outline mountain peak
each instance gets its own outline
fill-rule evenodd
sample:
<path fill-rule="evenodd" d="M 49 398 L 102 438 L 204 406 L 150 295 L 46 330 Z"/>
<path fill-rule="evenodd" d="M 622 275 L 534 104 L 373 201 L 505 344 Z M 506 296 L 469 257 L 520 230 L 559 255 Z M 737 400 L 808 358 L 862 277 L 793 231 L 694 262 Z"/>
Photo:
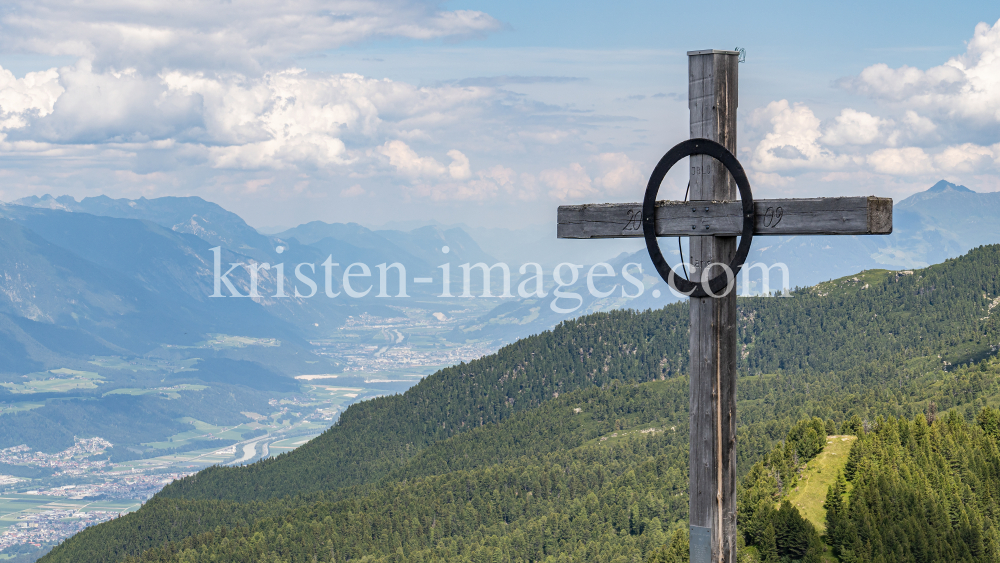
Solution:
<path fill-rule="evenodd" d="M 951 191 L 971 193 L 975 193 L 974 191 L 964 186 L 954 184 L 942 179 L 926 191 L 928 193 L 942 193 L 947 191 Z"/>
<path fill-rule="evenodd" d="M 41 208 L 70 210 L 78 202 L 71 196 L 66 195 L 54 197 L 50 194 L 45 194 L 41 196 L 33 195 L 18 199 L 11 202 L 12 204 L 21 206 Z"/>

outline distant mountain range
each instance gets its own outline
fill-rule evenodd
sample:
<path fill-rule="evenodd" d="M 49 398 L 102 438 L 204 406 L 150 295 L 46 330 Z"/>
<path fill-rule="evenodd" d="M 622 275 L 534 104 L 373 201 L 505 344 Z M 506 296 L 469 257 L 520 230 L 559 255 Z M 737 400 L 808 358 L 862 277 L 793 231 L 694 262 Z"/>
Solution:
<path fill-rule="evenodd" d="M 893 211 L 893 234 L 886 236 L 819 236 L 762 238 L 754 243 L 750 259 L 766 263 L 783 262 L 788 265 L 791 275 L 791 285 L 805 287 L 867 269 L 910 269 L 924 267 L 961 255 L 978 246 L 1000 242 L 1000 192 L 981 193 L 941 180 L 929 189 L 895 203 Z"/>
<path fill-rule="evenodd" d="M 978 246 L 1000 242 L 1000 192 L 978 193 L 965 187 L 949 183 L 942 180 L 926 191 L 914 195 L 900 202 L 894 208 L 895 230 L 887 245 L 880 247 L 874 258 L 883 264 L 910 267 L 919 267 L 944 261 L 962 254 Z"/>
<path fill-rule="evenodd" d="M 224 209 L 220 206 L 197 197 L 166 197 L 151 199 L 113 199 L 106 196 L 87 197 L 78 202 L 70 196 L 54 197 L 46 195 L 28 197 L 13 201 L 12 205 L 90 214 L 99 216 L 147 221 L 177 232 L 192 234 L 214 245 L 221 245 L 235 251 L 264 260 L 272 259 L 277 256 L 272 253 L 254 256 L 257 252 L 272 247 L 269 237 L 260 234 L 237 215 Z"/>
<path fill-rule="evenodd" d="M 198 197 L 122 200 L 42 196 L 0 205 L 0 414 L 0 449 L 25 443 L 48 452 L 72 446 L 74 435 L 100 435 L 131 448 L 178 433 L 178 420 L 187 417 L 231 426 L 246 421 L 245 411 L 264 412 L 275 393 L 296 393 L 300 387 L 293 375 L 342 373 L 342 361 L 316 351 L 309 339 L 331 337 L 351 316 L 400 317 L 403 303 L 380 298 L 378 263 L 403 262 L 409 275 L 433 275 L 447 245 L 451 260 L 495 262 L 462 231 L 423 228 L 412 234 L 389 231 L 376 233 L 357 225 L 307 225 L 288 235 L 262 236 L 238 216 Z M 326 298 L 324 262 L 331 254 L 341 265 L 330 268 L 330 291 L 344 294 L 343 271 L 352 262 L 365 262 L 372 274 L 355 285 L 373 288 L 362 298 Z M 70 384 L 69 390 L 23 393 L 24 382 L 53 379 L 48 369 L 95 375 L 99 383 Z M 158 394 L 107 394 L 117 388 L 153 389 L 183 383 L 210 384 L 203 391 L 181 391 L 182 401 L 162 401 Z M 215 298 L 216 258 L 223 273 L 233 264 L 240 264 L 227 279 L 241 296 L 249 295 L 254 284 L 260 297 L 236 299 L 221 283 L 223 299 Z M 318 293 L 315 298 L 296 297 L 295 288 L 308 289 L 296 278 L 295 265 L 312 264 L 316 270 L 305 269 Z M 408 286 L 412 299 L 428 301 L 441 287 Z M 252 343 L 218 346 L 207 343 L 229 335 Z M 387 291 L 394 296 L 399 288 L 395 277 L 388 276 Z M 280 280 L 276 268 L 280 263 L 286 268 Z M 259 273 L 255 282 L 248 273 L 252 268 Z"/>
<path fill-rule="evenodd" d="M 789 267 L 790 287 L 805 287 L 868 269 L 909 269 L 922 267 L 956 257 L 981 244 L 1000 243 L 1000 192 L 978 193 L 966 187 L 941 180 L 926 191 L 915 194 L 894 204 L 894 233 L 888 236 L 832 236 L 762 237 L 756 240 L 751 250 L 749 263 L 762 262 L 769 265 L 781 262 Z M 621 255 L 632 261 L 651 267 L 642 241 L 637 239 L 564 240 L 556 239 L 554 210 L 551 225 L 534 225 L 519 229 L 493 228 L 462 224 L 448 225 L 437 222 L 414 222 L 400 223 L 397 228 L 411 228 L 430 224 L 443 229 L 460 228 L 469 233 L 486 252 L 508 262 L 537 261 L 550 269 L 562 262 L 591 264 Z M 676 244 L 665 239 L 660 243 L 666 257 L 674 263 L 680 259 Z M 628 306 L 662 306 L 662 300 L 649 299 Z M 779 288 L 774 276 L 780 281 L 779 271 L 775 270 L 770 284 L 772 291 Z M 761 278 L 758 270 L 750 278 L 756 282 Z M 757 292 L 761 286 L 755 282 L 751 290 Z M 683 246 L 687 257 L 687 242 Z M 391 223 L 383 227 L 397 227 Z"/>
<path fill-rule="evenodd" d="M 493 347 L 544 331 L 565 320 L 589 313 L 623 308 L 656 309 L 678 300 L 657 276 L 645 249 L 635 241 L 564 241 L 540 228 L 520 231 L 440 224 L 371 229 L 360 225 L 312 222 L 272 235 L 262 235 L 235 214 L 197 197 L 122 200 L 41 196 L 0 205 L 0 384 L 0 407 L 25 401 L 12 391 L 25 376 L 59 368 L 93 372 L 95 357 L 120 359 L 101 363 L 100 374 L 111 387 L 155 387 L 182 381 L 210 383 L 212 389 L 150 417 L 147 430 L 121 434 L 121 439 L 147 440 L 172 433 L 180 416 L 234 423 L 250 405 L 266 405 L 273 392 L 297 389 L 291 375 L 343 372 L 339 359 L 317 353 L 311 342 L 335 334 L 352 316 L 398 317 L 414 310 L 451 316 L 453 311 L 470 310 L 468 298 L 459 298 L 464 283 L 460 263 L 509 263 L 512 292 L 530 279 L 519 272 L 519 265 L 539 261 L 545 268 L 545 297 L 490 299 L 477 309 L 488 311 L 441 334 L 453 343 L 491 342 Z M 787 263 L 791 286 L 805 286 L 875 268 L 910 269 L 952 258 L 983 244 L 1000 242 L 1000 193 L 979 193 L 943 181 L 894 205 L 895 233 L 882 237 L 763 237 L 755 241 L 750 262 Z M 110 420 L 104 412 L 125 408 L 130 412 L 150 411 L 152 397 L 102 396 L 102 387 L 31 395 L 46 406 L 22 413 L 0 425 L 0 448 L 15 445 L 26 435 L 59 436 L 58 443 L 72 443 L 72 436 L 96 431 L 76 422 Z M 358 287 L 372 287 L 362 298 L 326 298 L 324 260 L 332 256 L 330 291 L 343 294 L 344 268 L 357 261 L 368 265 L 371 275 L 357 279 Z M 251 293 L 250 269 L 257 269 L 257 298 L 215 298 L 216 248 L 221 273 L 240 263 L 229 279 L 241 296 Z M 575 308 L 570 314 L 554 310 L 553 268 L 561 261 L 579 264 L 576 282 L 565 287 L 556 307 Z M 407 299 L 399 298 L 397 276 L 388 269 L 385 290 L 393 298 L 381 298 L 379 265 L 399 262 L 407 269 Z M 280 346 L 204 346 L 217 334 L 280 341 Z M 587 283 L 591 265 L 604 260 L 617 275 L 594 282 L 605 297 L 593 297 Z M 309 291 L 294 272 L 300 262 L 314 265 L 303 270 L 316 286 L 315 298 L 295 297 L 295 289 Z M 452 300 L 441 299 L 443 264 L 450 264 Z M 661 245 L 672 264 L 679 260 L 675 242 L 665 238 Z M 771 270 L 770 290 L 781 289 L 780 271 Z M 472 294 L 482 295 L 481 276 L 471 276 Z M 499 270 L 493 270 L 493 295 L 500 295 Z M 760 291 L 758 270 L 751 277 L 751 292 Z M 157 369 L 129 369 L 133 362 L 147 362 Z M 210 405 L 224 399 L 229 407 L 215 410 Z M 100 431 L 113 436 L 117 422 Z M 569 280 L 572 268 L 563 267 L 564 279 Z M 280 282 L 276 265 L 285 265 Z M 287 297 L 277 297 L 279 283 Z"/>
<path fill-rule="evenodd" d="M 272 237 L 260 234 L 235 214 L 197 197 L 115 200 L 102 196 L 75 201 L 72 197 L 31 196 L 0 207 L 0 219 L 8 228 L 8 242 L 0 257 L 6 279 L 2 281 L 8 299 L 0 302 L 0 311 L 58 325 L 68 323 L 77 328 L 93 320 L 91 329 L 105 335 L 116 330 L 149 346 L 155 343 L 183 343 L 211 332 L 248 334 L 261 330 L 271 337 L 301 339 L 340 325 L 348 315 L 364 313 L 386 316 L 398 315 L 377 298 L 378 272 L 373 273 L 375 289 L 362 299 L 331 299 L 275 298 L 278 280 L 274 269 L 260 269 L 257 284 L 261 299 L 212 299 L 214 275 L 212 247 L 221 246 L 221 264 L 242 263 L 286 264 L 284 287 L 293 295 L 296 281 L 294 269 L 298 263 L 315 264 L 316 271 L 303 270 L 323 290 L 323 261 L 331 254 L 338 263 L 332 270 L 332 291 L 342 292 L 343 269 L 352 262 L 363 262 L 373 270 L 378 263 L 403 263 L 409 275 L 432 276 L 442 261 L 496 262 L 460 229 L 421 228 L 409 233 L 387 230 L 375 232 L 356 224 L 309 223 Z M 230 277 L 238 292 L 249 294 L 250 275 L 238 268 Z M 408 295 L 427 297 L 440 292 L 440 283 L 432 288 L 409 284 Z M 397 277 L 389 274 L 387 292 L 398 294 Z M 145 320 L 136 327 L 128 326 L 131 311 Z M 122 343 L 120 349 L 140 353 L 146 350 Z M 120 315 L 115 322 L 99 322 L 110 314 Z M 174 333 L 187 336 L 174 342 L 165 336 Z M 191 316 L 187 321 L 170 320 L 181 313 Z M 58 275 L 60 270 L 74 272 L 75 276 Z M 62 298 L 78 292 L 81 299 Z M 76 284 L 74 291 L 62 286 Z"/>
<path fill-rule="evenodd" d="M 600 251 L 636 247 L 635 241 L 561 241 L 537 228 L 520 231 L 434 224 L 406 230 L 314 221 L 273 235 L 260 234 L 237 215 L 195 196 L 132 200 L 93 196 L 83 199 L 47 196 L 24 198 L 0 207 L 0 265 L 4 298 L 0 300 L 0 353 L 12 373 L 49 364 L 44 358 L 67 354 L 58 349 L 65 337 L 45 340 L 31 323 L 73 332 L 79 350 L 141 354 L 163 343 L 185 344 L 212 332 L 279 338 L 294 343 L 339 325 L 349 316 L 363 313 L 388 316 L 397 314 L 372 292 L 360 299 L 275 299 L 278 281 L 274 270 L 259 270 L 259 299 L 213 299 L 213 246 L 222 247 L 221 263 L 285 263 L 285 291 L 295 288 L 294 265 L 305 261 L 316 265 L 315 281 L 322 287 L 322 261 L 335 255 L 332 289 L 340 292 L 343 269 L 352 262 L 403 264 L 409 277 L 435 278 L 434 285 L 407 284 L 407 293 L 420 302 L 440 294 L 441 263 L 497 263 L 489 248 L 510 265 L 515 287 L 520 263 L 538 261 L 547 269 L 546 298 L 507 300 L 473 324 L 455 329 L 452 339 L 480 338 L 510 341 L 548 328 L 568 317 L 551 309 L 551 270 L 563 255 L 568 262 L 589 264 L 605 259 L 619 275 L 615 292 L 599 299 L 587 292 L 585 267 L 575 285 L 564 290 L 581 295 L 581 305 L 571 316 L 622 307 L 657 308 L 677 299 L 657 277 L 644 248 L 602 257 Z M 979 193 L 942 180 L 926 191 L 908 197 L 894 206 L 894 233 L 886 237 L 762 237 L 756 240 L 748 263 L 787 264 L 791 287 L 804 286 L 874 268 L 909 269 L 940 262 L 983 244 L 1000 242 L 1000 193 Z M 641 265 L 630 270 L 645 286 L 641 296 L 629 298 L 637 289 L 624 283 L 619 274 L 628 262 Z M 238 291 L 249 293 L 249 275 L 238 270 L 231 276 Z M 780 270 L 771 270 L 770 290 L 781 289 Z M 675 262 L 680 258 L 672 243 L 663 243 L 665 253 Z M 394 275 L 388 275 L 387 291 L 394 296 L 399 290 Z M 752 272 L 751 292 L 760 291 L 760 271 Z M 462 276 L 453 265 L 452 287 L 461 288 Z M 475 293 L 481 292 L 480 277 L 472 277 Z"/>

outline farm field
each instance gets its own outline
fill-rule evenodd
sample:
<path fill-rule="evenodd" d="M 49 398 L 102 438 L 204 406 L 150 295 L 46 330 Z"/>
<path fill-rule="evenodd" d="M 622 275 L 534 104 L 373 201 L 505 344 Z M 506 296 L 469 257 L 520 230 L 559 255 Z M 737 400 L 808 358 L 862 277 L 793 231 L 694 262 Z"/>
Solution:
<path fill-rule="evenodd" d="M 76 513 L 99 512 L 111 512 L 124 513 L 131 512 L 139 508 L 142 504 L 139 500 L 105 501 L 71 500 L 65 497 L 27 494 L 5 494 L 0 497 L 0 534 L 18 523 L 24 516 L 43 514 L 47 512 L 68 510 Z"/>
<path fill-rule="evenodd" d="M 11 393 L 18 394 L 49 393 L 61 393 L 81 389 L 96 389 L 104 380 L 98 373 L 94 372 L 74 370 L 66 368 L 62 368 L 41 372 L 31 373 L 20 377 L 27 381 L 4 383 L 0 384 L 7 388 Z"/>

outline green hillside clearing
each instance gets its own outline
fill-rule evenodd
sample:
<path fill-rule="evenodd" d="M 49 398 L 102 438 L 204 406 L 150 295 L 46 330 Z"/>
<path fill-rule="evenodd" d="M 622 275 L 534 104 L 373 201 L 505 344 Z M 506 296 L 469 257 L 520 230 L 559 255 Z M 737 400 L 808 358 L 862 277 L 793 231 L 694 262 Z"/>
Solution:
<path fill-rule="evenodd" d="M 857 438 L 854 436 L 840 435 L 827 436 L 826 445 L 821 453 L 807 463 L 796 488 L 790 492 L 787 499 L 799 510 L 801 514 L 815 526 L 821 533 L 825 531 L 825 510 L 823 506 L 829 488 L 836 480 L 838 472 L 842 471 L 847 461 L 851 446 Z"/>

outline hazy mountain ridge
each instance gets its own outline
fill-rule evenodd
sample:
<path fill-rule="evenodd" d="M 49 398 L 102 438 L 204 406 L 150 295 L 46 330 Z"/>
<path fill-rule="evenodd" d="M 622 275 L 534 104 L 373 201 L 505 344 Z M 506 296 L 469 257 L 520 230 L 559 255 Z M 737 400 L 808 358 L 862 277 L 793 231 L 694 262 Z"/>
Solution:
<path fill-rule="evenodd" d="M 27 243 L 11 241 L 4 271 L 22 273 L 17 282 L 11 279 L 9 303 L 17 306 L 19 315 L 60 325 L 83 328 L 136 353 L 143 353 L 160 344 L 191 344 L 209 332 L 257 331 L 266 326 L 269 335 L 297 341 L 297 333 L 291 325 L 273 317 L 251 300 L 234 300 L 224 303 L 208 298 L 212 291 L 212 265 L 203 248 L 205 241 L 192 235 L 172 231 L 146 221 L 101 217 L 83 213 L 4 206 L 0 211 L 5 220 L 18 225 L 24 239 L 37 241 L 26 255 L 12 254 L 13 249 L 25 248 Z M 28 260 L 36 260 L 29 268 Z"/>
<path fill-rule="evenodd" d="M 633 248 L 635 241 L 561 241 L 543 228 L 512 229 L 442 224 L 436 221 L 400 223 L 398 228 L 370 229 L 355 223 L 309 222 L 270 236 L 259 234 L 235 214 L 197 197 L 171 197 L 133 200 L 90 197 L 78 202 L 68 196 L 47 196 L 18 199 L 14 204 L 148 220 L 177 231 L 195 234 L 206 240 L 263 261 L 281 261 L 273 247 L 295 239 L 302 245 L 316 245 L 328 254 L 339 245 L 369 252 L 369 260 L 397 260 L 424 274 L 446 258 L 439 249 L 446 244 L 451 248 L 453 261 L 493 263 L 497 260 L 482 248 L 494 248 L 498 258 L 514 265 L 538 260 L 549 269 L 560 261 L 591 264 L 622 253 L 614 248 Z M 942 180 L 927 190 L 912 195 L 894 205 L 894 234 L 887 236 L 847 237 L 761 237 L 751 250 L 750 261 L 783 262 L 791 268 L 791 286 L 807 286 L 865 269 L 881 267 L 898 268 L 921 267 L 959 255 L 979 245 L 1000 242 L 1000 226 L 993 218 L 1000 215 L 1000 192 L 982 193 Z M 672 244 L 664 242 L 664 253 L 679 258 Z M 627 251 L 639 259 L 645 249 Z M 346 253 L 353 260 L 365 253 Z"/>
<path fill-rule="evenodd" d="M 892 265 L 894 260 L 904 266 L 919 266 L 940 262 L 948 258 L 952 258 L 980 245 L 996 243 L 1000 238 L 1000 192 L 978 193 L 963 186 L 952 184 L 942 180 L 926 191 L 915 194 L 897 204 L 894 209 L 894 219 L 896 227 L 888 249 L 874 257 Z"/>
<path fill-rule="evenodd" d="M 124 199 L 113 199 L 106 196 L 87 197 L 78 202 L 70 196 L 53 197 L 47 194 L 43 196 L 32 196 L 13 201 L 12 204 L 28 207 L 55 209 L 116 218 L 146 220 L 175 231 L 192 234 L 215 245 L 220 245 L 260 259 L 264 256 L 253 256 L 253 251 L 260 252 L 270 247 L 267 237 L 246 224 L 242 218 L 216 204 L 196 196 L 178 197 L 169 196 L 151 199 L 143 197 L 134 200 Z M 275 254 L 267 254 L 270 259 Z"/>
<path fill-rule="evenodd" d="M 176 422 L 185 416 L 206 422 L 214 417 L 203 401 L 208 397 L 226 397 L 245 404 L 213 419 L 231 426 L 248 420 L 242 411 L 269 412 L 268 400 L 300 390 L 292 375 L 343 371 L 337 360 L 314 354 L 307 337 L 334 334 L 349 316 L 399 317 L 401 312 L 375 296 L 380 291 L 372 250 L 325 238 L 326 248 L 260 235 L 237 216 L 199 198 L 170 198 L 132 201 L 90 197 L 79 203 L 68 197 L 47 197 L 0 205 L 0 387 L 0 407 L 7 432 L 0 433 L 0 448 L 23 444 L 49 452 L 66 449 L 75 435 L 112 437 L 118 446 L 144 449 L 140 443 L 164 440 L 189 424 Z M 278 281 L 275 268 L 259 270 L 258 298 L 213 298 L 214 246 L 220 246 L 220 262 L 227 270 L 230 264 L 285 263 L 285 298 L 276 297 Z M 332 299 L 324 295 L 322 263 L 330 254 L 342 264 L 333 270 L 332 289 L 342 293 L 342 269 L 354 260 L 372 265 L 374 291 L 362 299 Z M 293 295 L 294 268 L 297 263 L 314 263 L 319 293 L 312 300 Z M 430 230 L 419 240 L 432 244 L 435 237 L 456 247 L 450 256 L 483 257 L 474 242 Z M 134 416 L 146 409 L 145 425 L 129 425 L 126 418 L 114 417 L 116 431 L 101 423 L 111 402 Z M 395 262 L 402 249 L 360 227 L 359 242 L 384 242 L 383 262 Z M 128 394 L 183 384 L 209 388 L 198 391 L 179 391 L 180 401 L 154 391 L 151 396 Z M 250 294 L 250 277 L 239 268 L 229 277 L 240 294 Z M 205 344 L 221 335 L 260 340 L 266 344 Z M 426 298 L 440 290 L 439 284 L 434 288 L 408 287 L 410 295 Z M 62 391 L 44 392 L 57 383 L 27 383 L 61 378 L 80 380 L 62 385 Z M 435 267 L 409 254 L 413 270 L 431 272 Z M 441 248 L 413 243 L 411 249 L 430 257 Z M 54 375 L 47 370 L 67 370 L 94 376 Z M 105 395 L 119 388 L 135 389 L 123 395 Z M 396 284 L 390 275 L 389 293 L 396 294 Z M 348 376 L 347 385 L 362 382 Z"/>
<path fill-rule="evenodd" d="M 209 332 L 243 332 L 252 327 L 277 326 L 269 336 L 305 335 L 315 327 L 339 326 L 349 314 L 398 315 L 372 292 L 364 298 L 332 300 L 321 295 L 309 300 L 297 297 L 275 298 L 277 283 L 274 269 L 259 269 L 258 289 L 261 298 L 212 300 L 213 255 L 208 248 L 215 243 L 222 246 L 222 263 L 285 263 L 285 286 L 290 294 L 294 285 L 293 271 L 298 262 L 317 265 L 313 278 L 322 286 L 323 268 L 318 266 L 330 255 L 340 262 L 333 270 L 332 290 L 340 292 L 343 269 L 352 262 L 364 262 L 373 267 L 379 262 L 403 262 L 408 275 L 434 275 L 437 266 L 427 261 L 446 244 L 454 245 L 449 257 L 492 261 L 460 230 L 446 234 L 434 229 L 422 229 L 415 241 L 407 241 L 407 233 L 388 231 L 378 234 L 359 226 L 326 225 L 327 235 L 306 245 L 291 237 L 260 235 L 237 216 L 196 197 L 129 201 L 98 197 L 76 202 L 70 197 L 47 197 L 18 200 L 32 207 L 10 204 L 0 207 L 0 214 L 52 244 L 93 265 L 79 265 L 80 270 L 112 271 L 164 300 L 162 310 L 211 308 L 211 319 L 199 319 L 183 332 L 202 334 Z M 17 293 L 27 286 L 46 285 L 43 281 L 24 280 L 15 285 L 16 267 L 9 267 L 6 292 L 12 301 L 6 308 L 30 318 L 43 314 L 37 303 Z M 120 294 L 137 295 L 143 293 L 132 287 L 106 295 L 104 300 L 120 309 L 130 302 Z M 241 317 L 235 324 L 240 329 L 221 327 L 230 311 L 256 311 L 257 320 Z M 237 271 L 229 277 L 240 293 L 249 294 L 250 278 L 244 271 Z M 427 298 L 441 291 L 438 287 L 411 285 L 406 289 L 410 295 Z M 204 224 L 204 216 L 225 227 L 209 233 L 187 227 Z M 387 288 L 391 295 L 398 292 L 398 281 L 390 274 Z M 100 287 L 113 285 L 111 278 L 105 284 L 95 282 L 87 295 L 100 293 Z M 404 242 L 410 251 L 404 250 L 382 235 Z M 57 322 L 50 313 L 45 319 Z M 23 246 L 13 242 L 8 248 Z"/>
<path fill-rule="evenodd" d="M 310 369 L 331 370 L 337 364 L 311 353 L 297 326 L 282 318 L 279 308 L 245 299 L 211 300 L 213 267 L 209 241 L 144 220 L 116 218 L 62 210 L 3 205 L 0 209 L 0 379 L 0 406 L 4 409 L 0 449 L 25 444 L 38 451 L 57 452 L 73 445 L 74 436 L 104 436 L 122 448 L 139 448 L 190 428 L 184 417 L 236 426 L 248 419 L 240 412 L 266 410 L 273 392 L 297 389 L 287 372 Z M 197 345 L 214 333 L 274 339 L 280 346 L 218 349 Z M 194 391 L 177 390 L 178 401 L 156 392 L 144 396 L 145 389 L 209 381 Z M 225 250 L 222 257 L 230 262 L 247 262 L 252 258 Z M 107 394 L 119 388 L 126 388 L 125 394 Z M 270 289 L 265 278 L 260 287 Z M 103 358 L 97 366 L 91 360 Z"/>
<path fill-rule="evenodd" d="M 784 264 L 788 266 L 790 287 L 806 287 L 868 269 L 909 269 L 922 267 L 956 257 L 980 245 L 1000 242 L 1000 223 L 994 219 L 1000 215 L 1000 192 L 979 193 L 962 186 L 941 180 L 929 189 L 896 202 L 894 206 L 894 232 L 887 236 L 830 236 L 760 237 L 754 240 L 747 263 Z M 522 229 L 494 228 L 460 224 L 447 225 L 434 221 L 425 222 L 444 229 L 459 227 L 478 240 L 481 246 L 509 263 L 541 262 L 549 271 L 561 262 L 590 265 L 622 254 L 631 255 L 628 261 L 648 263 L 648 255 L 640 240 L 627 241 L 619 239 L 573 240 L 556 239 L 554 217 L 551 225 L 533 225 Z M 660 245 L 670 264 L 681 262 L 675 239 L 663 238 Z M 780 289 L 780 270 L 773 270 L 770 285 L 771 292 Z M 761 290 L 759 269 L 751 273 L 753 294 Z M 642 303 L 626 305 L 634 307 L 661 306 L 663 301 L 644 298 Z M 410 221 L 398 225 L 411 228 L 422 223 Z M 689 257 L 686 242 L 684 256 Z"/>
<path fill-rule="evenodd" d="M 105 291 L 131 280 L 168 303 L 192 301 L 197 308 L 210 303 L 212 257 L 206 244 L 223 246 L 223 263 L 248 262 L 286 263 L 285 288 L 294 287 L 293 267 L 301 261 L 318 265 L 328 256 L 336 257 L 332 289 L 340 291 L 342 270 L 351 263 L 403 263 L 409 277 L 440 277 L 440 263 L 452 262 L 453 289 L 462 283 L 457 263 L 497 263 L 464 229 L 436 224 L 405 231 L 390 229 L 372 230 L 354 223 L 344 224 L 313 221 L 271 236 L 260 235 L 237 215 L 195 196 L 132 200 L 91 197 L 78 202 L 70 197 L 33 196 L 0 208 L 0 214 L 105 270 L 128 274 L 77 289 L 81 297 L 75 307 L 122 312 L 135 304 L 136 288 Z M 959 255 L 979 245 L 1000 241 L 1000 193 L 981 194 L 942 180 L 926 191 L 908 197 L 894 206 L 894 234 L 883 237 L 762 237 L 755 241 L 748 263 L 787 264 L 790 287 L 807 286 L 867 269 L 918 267 Z M 271 315 L 286 323 L 284 330 L 307 336 L 317 327 L 336 326 L 351 314 L 396 315 L 385 306 L 395 302 L 374 298 L 374 292 L 357 300 L 273 298 L 277 282 L 274 271 L 261 269 L 259 279 L 261 298 L 238 305 L 228 298 L 224 309 L 263 310 L 257 322 L 241 316 L 240 326 L 261 325 Z M 514 299 L 452 333 L 451 339 L 490 338 L 508 341 L 549 328 L 567 316 L 552 309 L 552 281 L 547 279 L 546 298 Z M 636 263 L 631 273 L 641 280 L 645 290 L 637 299 L 623 296 L 621 282 L 608 297 L 598 298 L 588 292 L 585 267 L 568 291 L 581 295 L 575 315 L 621 307 L 654 308 L 678 300 L 657 277 L 645 249 L 604 258 L 620 276 L 625 264 Z M 0 306 L 12 314 L 52 322 L 67 306 L 51 301 L 45 314 L 35 299 L 25 299 L 24 288 L 42 285 L 27 279 L 12 281 L 25 273 L 13 265 L 6 270 L 8 301 Z M 441 284 L 414 284 L 411 279 L 406 291 L 416 300 L 436 299 Z M 667 238 L 660 243 L 672 263 L 679 262 L 679 255 Z M 245 294 L 249 289 L 249 276 L 233 274 L 234 285 Z M 781 290 L 781 271 L 773 268 L 768 290 Z M 753 293 L 762 290 L 760 270 L 749 271 Z M 530 260 L 538 251 L 538 244 L 531 247 L 512 250 Z M 399 290 L 396 275 L 388 275 L 388 292 L 394 296 Z M 517 286 L 519 263 L 511 263 L 512 289 Z M 213 309 L 212 319 L 226 319 L 219 309 Z M 479 276 L 473 276 L 473 286 L 480 291 Z M 61 296 L 71 290 L 63 288 L 53 292 Z M 562 302 L 572 308 L 575 297 Z M 625 286 L 629 296 L 638 288 Z M 139 246 L 146 257 L 136 257 Z M 80 264 L 81 271 L 95 268 Z"/>
<path fill-rule="evenodd" d="M 893 234 L 886 236 L 836 236 L 764 237 L 754 241 L 749 260 L 772 264 L 781 261 L 789 266 L 792 287 L 804 287 L 871 268 L 908 269 L 924 267 L 961 255 L 978 246 L 1000 243 L 1000 192 L 981 193 L 941 180 L 926 191 L 914 194 L 894 204 L 893 213 Z"/>
<path fill-rule="evenodd" d="M 361 262 L 373 266 L 379 263 L 402 263 L 410 276 L 433 277 L 440 274 L 437 267 L 444 262 L 458 262 L 495 264 L 497 260 L 483 251 L 474 239 L 460 228 L 443 228 L 433 225 L 416 228 L 410 231 L 386 229 L 372 230 L 355 223 L 327 223 L 320 221 L 313 221 L 274 235 L 277 240 L 293 241 L 310 246 L 336 258 L 342 268 L 353 262 Z M 440 294 L 440 283 L 431 287 L 411 284 L 407 285 L 407 291 L 425 297 Z M 474 279 L 473 286 L 480 289 L 482 283 Z M 392 292 L 398 291 L 394 281 Z M 461 284 L 461 279 L 457 277 L 456 282 Z M 446 246 L 449 253 L 442 252 Z"/>

